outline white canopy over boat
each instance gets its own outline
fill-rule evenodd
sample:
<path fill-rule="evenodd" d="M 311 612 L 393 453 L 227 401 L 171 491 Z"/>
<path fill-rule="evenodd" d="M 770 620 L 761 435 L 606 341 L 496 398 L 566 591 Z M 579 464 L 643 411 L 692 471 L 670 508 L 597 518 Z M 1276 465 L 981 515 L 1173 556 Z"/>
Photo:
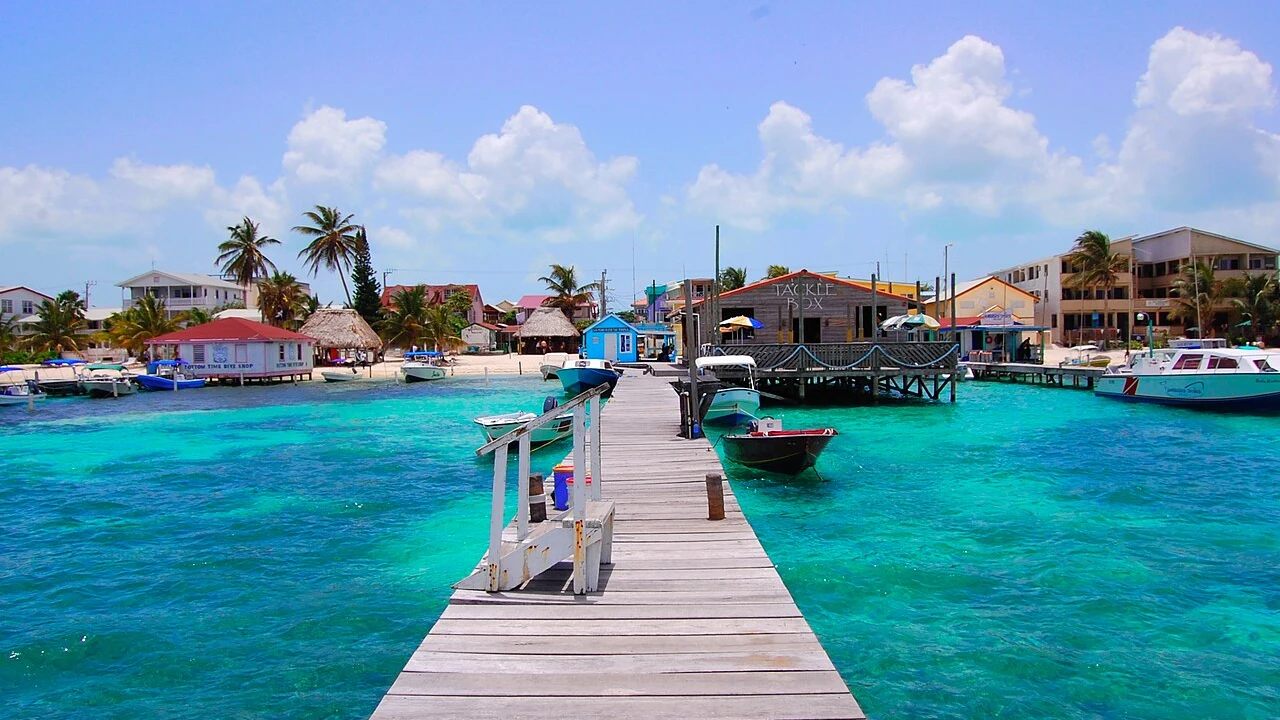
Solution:
<path fill-rule="evenodd" d="M 745 366 L 753 369 L 756 365 L 754 357 L 743 355 L 725 355 L 719 356 L 698 357 L 694 365 L 699 369 L 711 367 Z"/>

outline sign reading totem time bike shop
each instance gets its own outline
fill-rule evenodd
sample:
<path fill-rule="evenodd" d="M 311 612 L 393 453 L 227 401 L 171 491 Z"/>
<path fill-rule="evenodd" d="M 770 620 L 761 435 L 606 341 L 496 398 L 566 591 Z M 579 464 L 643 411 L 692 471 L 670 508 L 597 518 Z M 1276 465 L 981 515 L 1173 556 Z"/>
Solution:
<path fill-rule="evenodd" d="M 823 310 L 823 301 L 836 298 L 838 287 L 836 283 L 826 282 L 793 282 L 789 283 L 779 283 L 773 286 L 777 297 L 786 299 L 789 306 L 801 307 L 807 310 Z"/>

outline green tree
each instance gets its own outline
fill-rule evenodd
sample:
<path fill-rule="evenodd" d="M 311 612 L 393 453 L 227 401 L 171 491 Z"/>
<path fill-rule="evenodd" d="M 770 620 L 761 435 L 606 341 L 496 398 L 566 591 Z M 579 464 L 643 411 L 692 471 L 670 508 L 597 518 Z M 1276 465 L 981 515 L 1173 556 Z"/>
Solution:
<path fill-rule="evenodd" d="M 539 278 L 554 296 L 546 302 L 546 305 L 559 308 L 566 316 L 571 319 L 576 308 L 592 301 L 594 292 L 599 290 L 599 283 L 595 282 L 583 284 L 579 284 L 574 266 L 565 266 L 557 264 L 551 264 L 549 275 Z"/>
<path fill-rule="evenodd" d="M 425 345 L 432 345 L 436 351 L 446 351 L 456 349 L 463 346 L 462 340 L 458 334 L 459 330 L 456 326 L 456 315 L 451 314 L 446 306 L 441 305 L 427 308 L 423 318 L 422 338 Z"/>
<path fill-rule="evenodd" d="M 364 226 L 360 226 L 356 233 L 354 260 L 352 268 L 353 308 L 371 325 L 377 322 L 381 315 L 381 289 L 372 264 L 370 248 Z"/>
<path fill-rule="evenodd" d="M 443 306 L 455 329 L 458 333 L 469 324 L 468 314 L 472 309 L 472 296 L 467 288 L 460 286 L 446 289 L 446 298 Z"/>
<path fill-rule="evenodd" d="M 317 275 L 321 266 L 338 274 L 342 283 L 348 306 L 352 306 L 352 297 L 346 281 L 346 276 L 349 272 L 356 253 L 356 237 L 359 227 L 351 222 L 353 214 L 343 215 L 337 208 L 316 205 L 314 209 L 302 214 L 309 224 L 295 226 L 292 230 L 312 240 L 299 253 L 298 257 L 303 258 L 313 277 Z"/>
<path fill-rule="evenodd" d="M 1076 240 L 1073 249 L 1067 256 L 1067 261 L 1078 269 L 1068 281 L 1069 286 L 1077 288 L 1103 291 L 1103 305 L 1104 329 L 1111 328 L 1105 322 L 1105 318 L 1109 317 L 1109 298 L 1121 274 L 1129 271 L 1129 258 L 1112 250 L 1110 237 L 1098 230 L 1086 230 Z"/>
<path fill-rule="evenodd" d="M 259 288 L 259 305 L 265 322 L 278 327 L 288 327 L 292 326 L 307 297 L 296 277 L 289 273 L 274 272 L 271 277 L 261 282 Z"/>
<path fill-rule="evenodd" d="M 641 321 L 641 320 L 634 310 L 629 309 L 621 311 L 615 313 L 619 319 L 623 320 L 626 322 L 634 324 Z"/>
<path fill-rule="evenodd" d="M 52 301 L 43 301 L 37 310 L 37 320 L 31 326 L 35 333 L 27 340 L 31 348 L 38 352 L 50 352 L 75 351 L 80 349 L 80 338 L 77 334 L 86 327 L 84 316 L 84 303 L 74 291 L 63 291 Z"/>
<path fill-rule="evenodd" d="M 1276 298 L 1277 290 L 1276 278 L 1274 274 L 1252 274 L 1246 272 L 1244 277 L 1228 285 L 1228 294 L 1232 295 L 1231 303 L 1241 314 L 1242 318 L 1250 323 L 1249 331 L 1244 334 L 1269 337 L 1276 320 L 1277 312 Z"/>
<path fill-rule="evenodd" d="M 425 334 L 427 307 L 426 287 L 421 285 L 408 288 L 403 288 L 394 292 L 390 299 L 391 307 L 383 309 L 383 317 L 377 326 L 389 346 L 407 347 L 420 342 Z"/>
<path fill-rule="evenodd" d="M 113 345 L 127 349 L 132 354 L 137 356 L 145 349 L 147 341 L 155 337 L 175 331 L 182 327 L 177 318 L 170 318 L 164 301 L 148 294 L 138 300 L 134 306 L 113 315 L 109 319 L 109 336 Z"/>
<path fill-rule="evenodd" d="M 745 267 L 740 268 L 728 267 L 723 270 L 720 275 L 719 282 L 721 291 L 725 292 L 737 289 L 745 286 L 747 281 L 747 271 Z"/>
<path fill-rule="evenodd" d="M 1186 323 L 1195 323 L 1193 327 L 1197 329 L 1199 337 L 1206 337 L 1206 328 L 1210 337 L 1214 337 L 1214 329 L 1211 321 L 1216 307 L 1224 298 L 1225 294 L 1222 282 L 1217 279 L 1214 268 L 1216 262 L 1213 257 L 1206 262 L 1198 259 L 1195 263 L 1184 263 L 1172 285 L 1173 297 L 1173 306 L 1170 314 Z"/>
<path fill-rule="evenodd" d="M 17 351 L 19 342 L 17 315 L 13 313 L 6 315 L 0 312 L 0 358 L 12 352 Z M 1 360 L 0 364 L 4 364 Z"/>
<path fill-rule="evenodd" d="M 281 244 L 279 240 L 260 234 L 259 225 L 246 216 L 242 220 L 240 224 L 226 227 L 231 237 L 218 246 L 219 254 L 215 262 L 220 266 L 223 273 L 245 289 L 245 300 L 249 298 L 249 288 L 256 281 L 266 277 L 277 268 L 266 255 L 263 249 L 270 245 Z"/>
<path fill-rule="evenodd" d="M 789 274 L 791 272 L 787 266 L 779 265 L 769 265 L 767 269 L 766 276 L 768 279 L 780 277 Z"/>
<path fill-rule="evenodd" d="M 298 308 L 296 320 L 299 323 L 305 323 L 320 307 L 320 302 L 317 295 L 311 295 L 303 297 L 298 304 Z M 376 319 L 375 322 L 370 322 L 371 326 L 376 326 Z"/>
<path fill-rule="evenodd" d="M 181 314 L 178 319 L 186 327 L 191 327 L 204 324 L 210 322 L 214 319 L 213 314 L 203 308 L 196 307 L 188 310 Z"/>

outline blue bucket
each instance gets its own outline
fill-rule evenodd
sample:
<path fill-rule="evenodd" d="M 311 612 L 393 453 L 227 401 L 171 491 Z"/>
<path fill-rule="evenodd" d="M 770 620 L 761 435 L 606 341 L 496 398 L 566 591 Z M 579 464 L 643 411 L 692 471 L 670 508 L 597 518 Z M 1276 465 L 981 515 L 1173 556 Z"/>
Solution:
<path fill-rule="evenodd" d="M 555 509 L 563 511 L 569 509 L 569 481 L 573 476 L 573 466 L 570 464 L 561 464 L 553 467 L 553 478 L 554 486 L 553 497 Z"/>

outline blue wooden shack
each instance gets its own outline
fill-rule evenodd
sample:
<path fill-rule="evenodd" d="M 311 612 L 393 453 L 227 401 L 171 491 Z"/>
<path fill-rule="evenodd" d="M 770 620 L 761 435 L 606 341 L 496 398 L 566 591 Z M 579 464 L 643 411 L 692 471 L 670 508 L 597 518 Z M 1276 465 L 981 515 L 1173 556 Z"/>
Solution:
<path fill-rule="evenodd" d="M 610 314 L 587 328 L 583 333 L 583 351 L 586 358 L 593 359 L 603 359 L 619 362 L 634 362 L 638 361 L 637 346 L 639 333 L 637 328 L 614 314 Z"/>

